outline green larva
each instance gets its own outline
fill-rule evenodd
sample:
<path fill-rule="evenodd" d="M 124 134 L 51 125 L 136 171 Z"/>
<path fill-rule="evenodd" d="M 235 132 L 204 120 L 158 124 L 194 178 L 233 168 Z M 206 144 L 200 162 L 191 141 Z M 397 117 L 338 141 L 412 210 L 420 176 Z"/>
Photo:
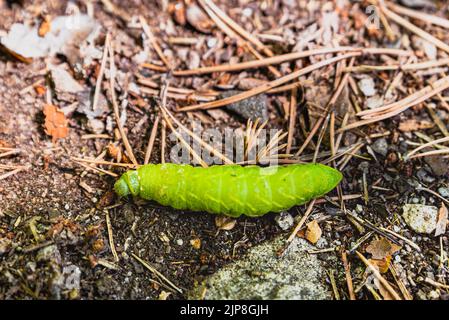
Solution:
<path fill-rule="evenodd" d="M 335 188 L 342 178 L 342 174 L 333 168 L 319 164 L 298 164 L 266 167 L 230 165 L 214 166 L 206 168 L 167 163 L 165 164 L 152 164 L 144 165 L 137 169 L 124 173 L 114 186 L 116 193 L 122 197 L 129 195 L 138 196 L 147 200 L 153 200 L 163 205 L 179 209 L 195 211 L 203 211 L 237 217 L 243 214 L 251 217 L 260 216 L 270 212 L 277 212 L 288 209 L 293 206 L 303 204 L 312 199 L 322 196 Z"/>

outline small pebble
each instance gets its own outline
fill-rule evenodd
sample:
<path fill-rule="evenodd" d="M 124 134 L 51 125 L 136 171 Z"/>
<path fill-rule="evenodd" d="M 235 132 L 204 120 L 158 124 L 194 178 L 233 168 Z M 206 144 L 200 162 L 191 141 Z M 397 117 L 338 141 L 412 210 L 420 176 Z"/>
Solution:
<path fill-rule="evenodd" d="M 373 79 L 369 77 L 366 77 L 358 82 L 358 85 L 363 94 L 368 97 L 373 96 L 375 95 L 377 91 L 375 87 L 375 84 Z"/>
<path fill-rule="evenodd" d="M 433 290 L 429 292 L 428 295 L 429 299 L 430 299 L 434 300 L 439 299 L 440 295 L 438 291 L 434 290 Z"/>
<path fill-rule="evenodd" d="M 289 212 L 283 211 L 275 217 L 275 220 L 278 225 L 282 230 L 286 230 L 293 226 L 294 222 L 294 220 L 293 218 Z"/>
<path fill-rule="evenodd" d="M 207 45 L 210 49 L 211 48 L 215 47 L 217 43 L 217 39 L 213 37 L 212 37 L 208 39 L 207 41 Z"/>
<path fill-rule="evenodd" d="M 388 148 L 389 146 L 387 140 L 384 138 L 379 138 L 381 139 L 377 139 L 371 146 L 373 150 L 377 153 L 383 155 L 381 156 L 386 156 L 388 152 Z"/>
<path fill-rule="evenodd" d="M 416 232 L 429 234 L 435 231 L 438 212 L 438 208 L 434 206 L 430 206 L 419 204 L 407 204 L 403 206 L 403 217 L 408 226 Z"/>
<path fill-rule="evenodd" d="M 442 197 L 449 198 L 449 188 L 444 187 L 440 187 L 439 189 L 438 187 L 438 192 Z"/>
<path fill-rule="evenodd" d="M 263 94 L 259 94 L 259 95 L 251 97 L 250 98 L 227 105 L 227 110 L 231 111 L 239 115 L 245 120 L 252 119 L 250 120 L 254 121 L 259 118 L 261 122 L 268 120 L 268 108 L 267 110 L 268 103 L 268 99 L 267 95 Z M 222 98 L 226 98 L 241 93 L 241 91 L 235 90 L 230 90 L 222 93 L 220 96 Z"/>

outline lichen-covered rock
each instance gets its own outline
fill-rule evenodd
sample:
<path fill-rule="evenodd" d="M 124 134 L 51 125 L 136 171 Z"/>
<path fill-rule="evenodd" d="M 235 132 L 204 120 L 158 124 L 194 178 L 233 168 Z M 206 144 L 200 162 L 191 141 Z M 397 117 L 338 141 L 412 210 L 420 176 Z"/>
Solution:
<path fill-rule="evenodd" d="M 435 230 L 437 221 L 438 212 L 438 208 L 434 206 L 430 206 L 419 204 L 407 204 L 403 206 L 403 215 L 404 219 L 408 226 L 412 228 L 415 232 L 422 233 L 430 234 Z"/>
<path fill-rule="evenodd" d="M 226 266 L 196 285 L 188 295 L 188 299 L 217 299 L 221 300 L 230 299 L 287 299 L 306 300 L 331 299 L 330 291 L 323 283 L 325 272 L 321 263 L 315 255 L 309 255 L 306 251 L 315 248 L 303 239 L 295 238 L 282 257 L 277 257 L 277 252 L 285 243 L 285 237 L 279 237 L 250 249 L 245 257 Z"/>

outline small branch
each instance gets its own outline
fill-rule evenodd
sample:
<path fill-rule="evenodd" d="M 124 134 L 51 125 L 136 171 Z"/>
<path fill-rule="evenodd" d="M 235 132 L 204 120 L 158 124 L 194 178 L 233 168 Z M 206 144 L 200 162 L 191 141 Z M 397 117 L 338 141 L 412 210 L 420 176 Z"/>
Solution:
<path fill-rule="evenodd" d="M 336 62 L 342 60 L 352 57 L 359 56 L 361 53 L 353 52 L 325 60 L 296 71 L 290 74 L 280 78 L 264 84 L 260 86 L 255 88 L 227 98 L 215 101 L 202 104 L 189 106 L 179 109 L 179 111 L 189 111 L 201 109 L 202 110 L 221 107 L 229 104 L 237 102 L 262 93 L 267 91 L 273 88 L 284 84 L 299 77 Z"/>
<path fill-rule="evenodd" d="M 159 57 L 170 71 L 171 67 L 170 63 L 163 53 L 161 48 L 158 43 L 149 26 L 146 20 L 143 16 L 139 16 L 139 20 L 141 24 L 142 28 L 149 39 L 154 49 Z"/>
<path fill-rule="evenodd" d="M 109 213 L 106 209 L 105 214 L 106 221 L 108 233 L 109 243 L 111 250 L 112 253 L 114 257 L 115 262 L 117 262 L 119 261 L 119 257 L 116 251 L 114 242 L 113 235 L 112 225 L 110 219 Z"/>
<path fill-rule="evenodd" d="M 106 35 L 102 59 L 99 73 L 96 82 L 95 90 L 93 100 L 92 108 L 95 112 L 97 106 L 101 89 L 101 85 L 103 80 L 104 74 L 106 68 L 106 64 L 108 56 L 109 45 L 110 41 L 110 36 L 109 31 Z"/>
<path fill-rule="evenodd" d="M 380 282 L 395 300 L 402 300 L 401 298 L 396 292 L 390 284 L 380 273 L 377 269 L 377 268 L 372 265 L 370 261 L 365 258 L 360 252 L 356 251 L 355 251 L 358 256 L 363 262 L 367 267 Z"/>
<path fill-rule="evenodd" d="M 153 147 L 157 132 L 158 127 L 160 120 L 160 116 L 158 115 L 155 120 L 150 136 L 147 147 L 144 160 L 144 164 L 148 164 L 150 159 Z"/>
<path fill-rule="evenodd" d="M 109 51 L 110 55 L 110 85 L 113 108 L 115 118 L 120 134 L 129 157 L 133 164 L 137 165 L 138 164 L 131 147 L 123 127 L 120 120 L 119 108 L 116 96 L 115 89 L 115 76 L 116 70 L 114 60 L 114 51 L 112 41 L 110 41 Z"/>
<path fill-rule="evenodd" d="M 348 263 L 346 250 L 343 249 L 341 252 L 342 259 L 344 267 L 348 289 L 350 300 L 356 300 L 356 298 L 354 292 L 353 284 L 351 275 L 350 270 L 350 264 Z"/>

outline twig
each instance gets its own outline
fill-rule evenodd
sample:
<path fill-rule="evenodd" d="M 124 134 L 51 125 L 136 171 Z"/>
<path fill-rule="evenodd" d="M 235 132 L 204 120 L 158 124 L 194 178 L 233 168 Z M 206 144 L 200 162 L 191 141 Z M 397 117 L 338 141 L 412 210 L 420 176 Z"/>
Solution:
<path fill-rule="evenodd" d="M 449 204 L 449 200 L 446 199 L 440 195 L 436 192 L 424 187 L 420 186 L 419 186 L 415 188 L 417 189 L 415 190 L 422 191 L 420 190 L 430 193 L 439 198 L 447 204 Z"/>
<path fill-rule="evenodd" d="M 185 132 L 188 134 L 195 140 L 203 146 L 205 149 L 221 159 L 224 163 L 229 164 L 233 164 L 233 162 L 217 150 L 205 142 L 197 135 L 193 132 L 187 128 L 172 115 L 165 107 L 161 106 L 161 109 L 163 109 L 164 113 L 168 115 L 176 124 L 178 126 Z"/>
<path fill-rule="evenodd" d="M 119 108 L 116 96 L 115 89 L 115 76 L 116 70 L 114 60 L 114 53 L 113 44 L 111 40 L 110 42 L 109 50 L 110 54 L 110 83 L 111 95 L 114 113 L 115 118 L 120 134 L 129 157 L 133 164 L 137 165 L 138 164 L 131 147 L 123 127 L 120 120 Z"/>
<path fill-rule="evenodd" d="M 380 282 L 395 300 L 402 300 L 401 298 L 396 292 L 390 284 L 380 273 L 377 269 L 377 268 L 372 265 L 370 261 L 365 258 L 360 252 L 356 251 L 356 253 L 358 256 L 373 274 Z"/>
<path fill-rule="evenodd" d="M 394 11 L 399 14 L 408 16 L 412 18 L 421 20 L 427 23 L 433 24 L 436 25 L 449 29 L 449 20 L 435 15 L 428 14 L 424 12 L 414 10 L 392 3 L 389 2 L 385 4 Z"/>
<path fill-rule="evenodd" d="M 22 167 L 18 168 L 14 170 L 8 172 L 1 175 L 0 176 L 0 180 L 6 179 L 7 178 L 17 173 L 26 169 L 25 167 Z"/>
<path fill-rule="evenodd" d="M 218 10 L 213 10 L 211 6 L 209 6 L 205 1 L 201 0 L 199 2 L 203 8 L 207 13 L 210 17 L 217 25 L 222 31 L 232 39 L 235 39 L 238 43 L 243 43 L 250 52 L 259 60 L 264 58 L 248 43 L 228 25 L 225 21 L 226 17 L 229 21 L 230 18 L 223 12 L 218 8 Z M 282 77 L 279 71 L 270 65 L 268 68 L 276 77 Z"/>
<path fill-rule="evenodd" d="M 399 101 L 386 106 L 382 107 L 372 110 L 362 111 L 357 114 L 362 116 L 365 119 L 348 125 L 338 130 L 340 131 L 344 131 L 348 130 L 372 123 L 387 119 L 395 116 L 414 106 L 423 102 L 446 89 L 449 88 L 449 75 L 435 82 L 435 86 L 428 86 L 417 92 Z"/>
<path fill-rule="evenodd" d="M 382 12 L 389 18 L 394 21 L 398 24 L 416 34 L 425 40 L 430 42 L 439 48 L 449 53 L 449 45 L 438 39 L 433 36 L 427 32 L 419 28 L 405 19 L 388 9 L 384 6 L 380 6 Z"/>
<path fill-rule="evenodd" d="M 99 168 L 89 165 L 88 165 L 84 163 L 79 161 L 76 161 L 74 162 L 82 166 L 87 169 L 95 171 L 109 175 L 113 177 L 118 177 L 118 175 L 112 172 Z"/>
<path fill-rule="evenodd" d="M 223 106 L 243 100 L 253 96 L 257 95 L 288 82 L 313 71 L 334 63 L 338 61 L 352 57 L 359 56 L 360 53 L 353 52 L 355 53 L 350 53 L 339 56 L 322 61 L 319 62 L 312 65 L 296 71 L 290 74 L 280 78 L 264 84 L 255 88 L 227 98 L 215 101 L 202 104 L 189 106 L 179 109 L 179 111 L 188 111 L 200 109 L 204 110 L 205 109 L 215 108 Z"/>
<path fill-rule="evenodd" d="M 144 164 L 148 164 L 150 159 L 154 143 L 156 136 L 160 118 L 159 114 L 156 118 L 152 128 L 146 151 L 144 160 Z"/>
<path fill-rule="evenodd" d="M 111 251 L 114 257 L 115 262 L 117 262 L 119 261 L 119 257 L 116 251 L 114 242 L 113 235 L 112 225 L 110 219 L 109 212 L 106 210 L 105 212 L 106 222 L 108 233 L 109 244 L 111 249 Z"/>
<path fill-rule="evenodd" d="M 312 212 L 316 199 L 313 199 L 309 204 L 304 215 L 294 229 L 286 241 L 286 242 L 283 247 L 280 248 L 277 253 L 278 256 L 282 256 L 286 251 L 297 234 L 304 224 L 311 212 Z"/>
<path fill-rule="evenodd" d="M 340 296 L 336 283 L 334 274 L 334 270 L 332 269 L 328 271 L 328 273 L 331 284 L 334 294 L 334 296 L 335 300 L 340 300 Z"/>
<path fill-rule="evenodd" d="M 83 140 L 96 139 L 112 139 L 112 137 L 107 134 L 85 134 L 81 136 L 82 141 Z"/>
<path fill-rule="evenodd" d="M 315 55 L 319 55 L 342 52 L 357 52 L 363 54 L 387 54 L 403 56 L 409 56 L 413 54 L 412 52 L 403 50 L 384 48 L 365 48 L 343 47 L 337 47 L 335 48 L 323 48 L 290 53 L 267 58 L 234 64 L 227 64 L 188 70 L 182 70 L 174 71 L 172 75 L 179 76 L 187 76 L 198 75 L 217 72 L 229 72 L 255 68 L 282 63 Z"/>
<path fill-rule="evenodd" d="M 350 300 L 356 300 L 356 298 L 354 292 L 353 284 L 351 275 L 350 270 L 350 264 L 348 263 L 346 250 L 343 249 L 341 252 L 342 259 L 344 267 L 348 289 Z"/>
<path fill-rule="evenodd" d="M 309 204 L 304 215 L 294 229 L 287 240 L 287 243 L 289 243 L 294 239 L 296 235 L 300 230 L 306 221 L 308 217 L 312 211 L 316 200 L 314 198 Z"/>
<path fill-rule="evenodd" d="M 244 38 L 256 46 L 257 49 L 262 51 L 268 56 L 273 56 L 273 52 L 269 49 L 257 38 L 253 36 L 247 31 L 239 25 L 233 20 L 223 11 L 210 0 L 200 0 L 203 2 L 216 14 L 227 24 Z"/>
<path fill-rule="evenodd" d="M 181 294 L 182 294 L 182 290 L 169 280 L 160 272 L 155 268 L 145 261 L 133 253 L 131 253 L 132 256 L 146 268 L 158 277 L 165 281 L 170 287 Z"/>
<path fill-rule="evenodd" d="M 170 63 L 163 53 L 161 48 L 158 43 L 149 26 L 146 20 L 143 16 L 139 16 L 139 20 L 141 24 L 143 30 L 147 36 L 157 54 L 170 71 L 171 67 Z"/>
<path fill-rule="evenodd" d="M 185 140 L 177 131 L 168 117 L 164 109 L 165 108 L 161 108 L 163 117 L 165 122 L 162 122 L 167 124 L 173 133 L 184 146 L 188 149 L 190 153 L 197 162 L 203 167 L 208 167 L 207 163 L 203 161 L 201 157 L 197 154 Z M 163 149 L 165 148 L 160 148 Z"/>
<path fill-rule="evenodd" d="M 76 161 L 79 162 L 83 162 L 95 164 L 100 165 L 107 165 L 123 167 L 134 168 L 136 167 L 136 165 L 127 163 L 117 163 L 108 161 L 93 159 L 82 158 L 76 157 L 71 157 L 71 159 Z"/>
<path fill-rule="evenodd" d="M 288 135 L 287 142 L 286 153 L 290 153 L 292 145 L 295 126 L 296 122 L 297 108 L 298 101 L 297 103 L 297 95 L 298 91 L 296 86 L 291 91 L 291 95 L 289 113 L 289 120 Z"/>
<path fill-rule="evenodd" d="M 99 97 L 101 89 L 101 85 L 103 80 L 104 74 L 106 68 L 106 64 L 108 56 L 109 47 L 110 39 L 110 34 L 109 31 L 106 35 L 102 59 L 99 73 L 96 82 L 95 90 L 93 99 L 92 108 L 95 112 L 99 99 Z"/>
<path fill-rule="evenodd" d="M 409 292 L 404 284 L 401 280 L 398 275 L 395 267 L 393 263 L 391 263 L 389 267 L 389 270 L 396 282 L 405 300 L 413 300 L 413 298 L 411 294 Z"/>
<path fill-rule="evenodd" d="M 347 67 L 343 69 L 343 72 L 348 72 L 359 73 L 375 71 L 393 71 L 397 70 L 408 71 L 413 71 L 438 67 L 443 66 L 449 66 L 449 58 L 445 58 L 438 60 L 431 60 L 417 63 L 413 63 L 400 65 L 401 64 L 395 65 L 360 65 L 352 67 Z"/>
<path fill-rule="evenodd" d="M 23 152 L 19 149 L 5 148 L 2 149 L 7 150 L 6 152 L 2 153 L 0 153 L 0 158 L 6 157 L 8 156 L 17 154 Z"/>
<path fill-rule="evenodd" d="M 446 285 L 433 280 L 430 278 L 426 277 L 424 281 L 429 284 L 438 288 L 441 289 L 449 290 L 449 285 Z"/>
<path fill-rule="evenodd" d="M 420 146 L 416 148 L 410 152 L 406 155 L 405 154 L 404 160 L 411 159 L 414 157 L 411 157 L 419 151 L 425 148 L 436 145 L 443 142 L 447 142 L 449 141 L 449 137 L 444 137 L 439 139 L 431 141 Z"/>
<path fill-rule="evenodd" d="M 342 91 L 347 83 L 349 78 L 349 74 L 345 74 L 331 98 L 326 106 L 325 111 L 316 122 L 314 126 L 301 147 L 295 154 L 296 157 L 300 156 L 305 149 L 311 141 L 318 130 L 321 127 L 322 123 L 327 116 L 329 111 L 333 108 Z M 349 65 L 352 66 L 355 60 L 353 56 Z M 317 151 L 315 151 L 314 160 L 316 160 Z"/>

